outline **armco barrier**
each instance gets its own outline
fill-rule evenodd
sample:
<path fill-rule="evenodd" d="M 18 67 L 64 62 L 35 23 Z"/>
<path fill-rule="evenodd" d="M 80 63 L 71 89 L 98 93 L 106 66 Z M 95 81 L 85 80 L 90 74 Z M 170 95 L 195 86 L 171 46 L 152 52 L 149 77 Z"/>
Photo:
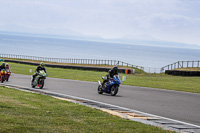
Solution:
<path fill-rule="evenodd" d="M 172 70 L 178 68 L 195 68 L 193 67 L 198 68 L 200 67 L 200 60 L 196 61 L 179 61 L 166 66 L 161 68 L 160 72 L 162 73 L 163 72 L 166 70 Z"/>
<path fill-rule="evenodd" d="M 85 70 L 98 71 L 108 72 L 111 68 L 101 67 L 97 67 L 83 66 L 79 66 L 65 65 L 49 64 L 45 64 L 45 66 L 54 68 L 58 68 L 71 69 Z M 39 63 L 29 62 L 24 61 L 8 60 L 3 60 L 6 62 L 10 62 L 23 64 L 34 65 L 36 66 L 40 64 Z M 119 68 L 119 73 L 125 73 L 126 70 L 128 70 L 128 74 L 134 74 L 134 70 L 132 69 L 125 69 Z"/>
<path fill-rule="evenodd" d="M 166 69 L 165 74 L 171 75 L 184 76 L 200 76 L 200 71 L 186 71 L 172 70 L 167 70 Z"/>
<path fill-rule="evenodd" d="M 36 56 L 20 55 L 8 54 L 4 54 L 0 53 L 0 57 L 3 58 L 14 59 L 12 60 L 16 59 L 31 60 L 36 61 L 49 62 L 56 63 L 60 63 L 77 64 L 81 64 L 98 65 L 103 65 L 112 66 L 116 65 L 124 67 L 128 67 L 137 68 L 143 70 L 144 70 L 144 67 L 140 66 L 134 65 L 120 61 L 114 60 L 110 60 L 94 59 L 81 59 L 65 58 L 57 58 L 41 57 Z"/>

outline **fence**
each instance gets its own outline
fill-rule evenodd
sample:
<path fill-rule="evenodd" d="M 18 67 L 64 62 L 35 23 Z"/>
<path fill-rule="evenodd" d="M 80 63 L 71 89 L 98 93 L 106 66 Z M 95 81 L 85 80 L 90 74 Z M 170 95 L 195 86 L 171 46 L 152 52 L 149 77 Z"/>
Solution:
<path fill-rule="evenodd" d="M 161 71 L 161 73 L 165 71 L 166 70 L 170 70 L 179 68 L 183 68 L 196 67 L 200 67 L 200 61 L 179 61 L 177 62 L 176 62 L 172 64 L 170 64 L 164 67 L 162 67 L 160 71 Z"/>
<path fill-rule="evenodd" d="M 106 65 L 111 66 L 116 65 L 120 66 L 129 67 L 137 68 L 143 70 L 144 70 L 144 67 L 140 66 L 134 65 L 120 61 L 114 60 L 108 60 L 92 59 L 79 59 L 63 58 L 54 58 L 42 57 L 32 56 L 22 55 L 6 54 L 0 54 L 0 57 L 4 58 L 21 59 L 29 60 L 42 61 L 58 63 L 62 63 L 75 64 L 84 64 L 101 65 Z"/>
<path fill-rule="evenodd" d="M 148 67 L 144 67 L 143 71 L 147 72 L 148 73 L 160 73 L 160 68 L 156 68 Z"/>

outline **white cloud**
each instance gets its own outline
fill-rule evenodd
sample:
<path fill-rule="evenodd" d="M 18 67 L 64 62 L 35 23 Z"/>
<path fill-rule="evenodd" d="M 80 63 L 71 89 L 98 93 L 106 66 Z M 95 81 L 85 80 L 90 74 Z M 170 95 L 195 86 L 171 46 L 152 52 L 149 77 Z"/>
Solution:
<path fill-rule="evenodd" d="M 53 34 L 54 29 L 58 33 L 60 29 L 62 29 L 61 33 L 64 34 L 65 29 L 88 35 L 94 35 L 101 36 L 105 38 L 114 38 L 128 36 L 146 35 L 170 41 L 184 42 L 189 43 L 195 43 L 200 44 L 200 40 L 198 36 L 200 33 L 200 0 L 147 0 L 143 1 L 139 0 L 76 0 L 33 0 L 0 0 L 0 26 L 9 25 L 15 25 L 35 29 L 42 32 L 47 32 L 49 28 Z"/>

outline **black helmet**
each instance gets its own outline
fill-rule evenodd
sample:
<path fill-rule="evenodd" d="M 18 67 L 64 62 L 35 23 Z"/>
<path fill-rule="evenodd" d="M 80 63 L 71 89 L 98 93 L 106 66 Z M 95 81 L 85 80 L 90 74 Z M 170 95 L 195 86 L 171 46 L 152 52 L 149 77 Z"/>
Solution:
<path fill-rule="evenodd" d="M 117 71 L 118 69 L 117 65 L 116 67 L 115 65 L 113 68 L 114 71 Z"/>
<path fill-rule="evenodd" d="M 3 67 L 5 67 L 5 63 L 3 61 L 2 66 Z"/>

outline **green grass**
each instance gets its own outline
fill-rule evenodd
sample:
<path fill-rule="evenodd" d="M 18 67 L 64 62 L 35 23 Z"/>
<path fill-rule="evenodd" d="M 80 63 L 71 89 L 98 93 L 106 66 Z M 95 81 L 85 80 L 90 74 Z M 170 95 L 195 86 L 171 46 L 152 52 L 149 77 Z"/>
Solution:
<path fill-rule="evenodd" d="M 200 67 L 191 67 L 189 68 L 179 68 L 173 70 L 187 71 L 200 71 Z"/>
<path fill-rule="evenodd" d="M 133 76 L 129 75 L 127 77 L 127 81 L 122 84 L 130 85 L 146 87 L 156 88 L 172 90 L 181 91 L 196 93 L 200 93 L 200 77 L 189 77 L 175 76 L 160 74 L 149 74 L 145 75 L 137 75 Z"/>
<path fill-rule="evenodd" d="M 126 81 L 121 80 L 123 85 L 139 86 L 156 88 L 173 90 L 189 92 L 198 93 L 200 93 L 200 77 L 190 77 L 174 76 L 162 74 L 150 74 L 139 72 L 134 75 L 130 74 L 127 75 L 123 74 L 119 74 L 122 80 L 122 76 L 126 76 Z M 71 69 L 67 69 L 55 68 L 46 67 L 48 77 L 60 78 L 78 80 L 89 81 L 96 82 L 99 80 L 101 80 L 101 76 L 105 76 L 107 72 L 88 71 Z M 25 74 L 29 74 L 30 75 L 34 73 L 29 73 L 29 69 L 31 69 L 35 71 L 36 66 L 27 65 L 14 63 L 9 63 L 13 73 Z"/>
<path fill-rule="evenodd" d="M 170 132 L 155 127 L 132 121 L 113 116 L 102 111 L 77 104 L 69 102 L 56 99 L 49 96 L 20 91 L 3 87 L 0 87 L 0 132 L 7 133 L 11 132 L 22 133 L 34 132 L 47 133 L 62 133 L 67 132 L 71 133 L 77 132 L 75 133 L 89 132 L 93 133 L 94 132 L 104 132 L 108 133 L 112 132 L 117 133 L 129 133 L 127 132 L 134 133 L 165 133 Z"/>

